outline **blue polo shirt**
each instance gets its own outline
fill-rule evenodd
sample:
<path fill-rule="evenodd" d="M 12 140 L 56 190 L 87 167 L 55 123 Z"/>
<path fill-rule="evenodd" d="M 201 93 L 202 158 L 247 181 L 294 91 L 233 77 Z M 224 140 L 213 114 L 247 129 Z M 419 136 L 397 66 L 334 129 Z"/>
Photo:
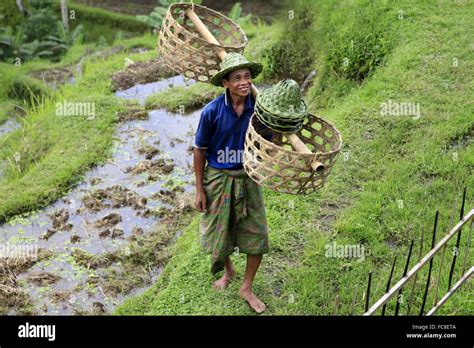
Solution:
<path fill-rule="evenodd" d="M 231 98 L 227 89 L 226 92 L 216 98 L 205 106 L 201 114 L 200 121 L 197 129 L 194 146 L 198 148 L 207 149 L 206 154 L 206 159 L 209 166 L 218 169 L 242 169 L 243 155 L 246 132 L 249 124 L 249 121 L 254 111 L 254 106 L 255 102 L 250 92 L 246 99 L 242 115 L 238 117 L 232 106 Z"/>

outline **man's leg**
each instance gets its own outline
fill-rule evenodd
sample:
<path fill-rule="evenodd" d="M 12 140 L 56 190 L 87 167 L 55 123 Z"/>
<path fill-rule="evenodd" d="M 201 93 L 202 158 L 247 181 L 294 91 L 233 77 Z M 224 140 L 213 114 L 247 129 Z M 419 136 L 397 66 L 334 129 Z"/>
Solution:
<path fill-rule="evenodd" d="M 260 300 L 256 297 L 252 290 L 253 282 L 257 271 L 260 265 L 262 259 L 262 255 L 247 255 L 247 262 L 244 281 L 239 291 L 240 296 L 245 299 L 256 312 L 259 313 L 263 312 L 266 308 L 265 304 Z"/>
<path fill-rule="evenodd" d="M 218 290 L 222 290 L 226 288 L 231 279 L 235 277 L 236 273 L 233 266 L 229 255 L 225 259 L 224 271 L 224 275 L 218 280 L 214 282 L 213 287 Z"/>

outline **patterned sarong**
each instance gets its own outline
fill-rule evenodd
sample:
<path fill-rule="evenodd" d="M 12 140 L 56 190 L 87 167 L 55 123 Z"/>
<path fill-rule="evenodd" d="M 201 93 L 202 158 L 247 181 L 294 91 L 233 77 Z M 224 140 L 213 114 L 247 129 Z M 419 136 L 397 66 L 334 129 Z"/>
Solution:
<path fill-rule="evenodd" d="M 256 183 L 243 170 L 220 170 L 207 166 L 204 172 L 204 188 L 207 200 L 207 211 L 203 214 L 201 223 L 202 239 L 202 245 L 206 252 L 211 254 L 212 260 L 211 272 L 214 274 L 224 269 L 225 257 L 235 252 L 253 255 L 260 255 L 268 252 L 269 248 L 268 241 L 268 229 L 265 209 L 261 187 Z"/>

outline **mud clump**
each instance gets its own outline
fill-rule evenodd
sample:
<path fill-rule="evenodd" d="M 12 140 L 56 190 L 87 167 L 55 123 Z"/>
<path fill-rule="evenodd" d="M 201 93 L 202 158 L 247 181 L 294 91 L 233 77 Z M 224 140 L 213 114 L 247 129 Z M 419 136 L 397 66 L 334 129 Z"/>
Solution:
<path fill-rule="evenodd" d="M 46 232 L 42 234 L 41 239 L 45 240 L 49 240 L 49 238 L 57 232 L 61 230 L 65 231 L 69 231 L 71 230 L 73 226 L 71 223 L 66 223 L 69 219 L 69 213 L 66 209 L 62 209 L 58 211 L 57 211 L 52 214 L 46 215 L 51 219 L 52 223 L 52 228 L 47 230 Z"/>
<path fill-rule="evenodd" d="M 58 231 L 55 230 L 47 229 L 47 231 L 41 235 L 41 239 L 46 240 L 50 240 L 48 239 Z"/>
<path fill-rule="evenodd" d="M 73 78 L 73 74 L 72 67 L 66 68 L 57 68 L 40 70 L 32 72 L 30 76 L 45 82 L 55 88 L 68 82 Z"/>
<path fill-rule="evenodd" d="M 138 227 L 134 227 L 132 230 L 132 234 L 136 236 L 139 236 L 143 234 L 143 229 Z"/>
<path fill-rule="evenodd" d="M 52 222 L 52 231 L 50 232 L 55 232 L 61 230 L 65 231 L 69 231 L 71 230 L 73 226 L 71 223 L 66 223 L 69 219 L 69 213 L 66 209 L 62 209 L 60 210 L 48 215 Z"/>
<path fill-rule="evenodd" d="M 93 305 L 93 314 L 96 315 L 102 315 L 106 313 L 106 309 L 104 304 L 100 302 L 94 302 Z"/>
<path fill-rule="evenodd" d="M 171 160 L 166 161 L 162 158 L 155 160 L 146 160 L 137 164 L 136 166 L 130 167 L 126 169 L 126 173 L 130 173 L 136 175 L 144 173 L 149 173 L 148 181 L 157 181 L 160 176 L 170 174 L 174 169 L 174 165 Z"/>
<path fill-rule="evenodd" d="M 182 144 L 180 143 L 184 143 L 184 140 L 175 137 L 171 139 L 169 144 L 171 147 L 175 147 L 177 143 Z"/>
<path fill-rule="evenodd" d="M 177 192 L 184 192 L 185 190 L 183 186 L 185 185 L 185 182 L 175 178 L 171 178 L 165 182 L 162 186 L 163 187 L 171 190 Z"/>
<path fill-rule="evenodd" d="M 113 228 L 112 230 L 108 229 L 105 230 L 99 233 L 99 237 L 102 239 L 104 239 L 110 236 L 110 237 L 114 239 L 120 237 L 121 237 L 124 235 L 124 231 L 122 229 L 118 228 Z"/>
<path fill-rule="evenodd" d="M 111 237 L 114 238 L 120 237 L 124 235 L 124 231 L 122 229 L 118 228 L 115 228 L 112 230 Z"/>
<path fill-rule="evenodd" d="M 91 180 L 89 181 L 92 186 L 98 185 L 98 184 L 102 182 L 102 179 L 98 178 L 91 178 L 93 179 L 89 179 Z"/>
<path fill-rule="evenodd" d="M 27 278 L 28 281 L 34 283 L 35 285 L 44 287 L 45 286 L 50 285 L 58 281 L 61 278 L 58 276 L 50 273 L 44 272 L 40 272 L 42 273 L 38 273 L 30 275 Z"/>
<path fill-rule="evenodd" d="M 128 236 L 126 239 L 129 241 L 136 241 L 138 236 L 139 237 L 142 236 L 144 232 L 142 228 L 136 227 L 135 226 L 132 230 L 132 235 Z"/>
<path fill-rule="evenodd" d="M 166 221 L 171 221 L 178 218 L 183 214 L 193 211 L 194 207 L 194 198 L 191 194 L 185 193 L 179 194 L 179 196 L 173 191 L 169 191 L 161 190 L 154 194 L 151 198 L 159 200 L 172 207 L 162 206 L 152 211 L 153 215 L 165 220 Z"/>
<path fill-rule="evenodd" d="M 107 204 L 103 202 L 107 199 L 108 199 L 109 195 L 105 190 L 97 190 L 85 195 L 82 199 L 82 201 L 86 209 L 90 211 L 97 212 L 98 212 L 106 208 L 110 207 L 110 204 Z"/>
<path fill-rule="evenodd" d="M 71 255 L 74 259 L 75 262 L 79 265 L 89 269 L 95 269 L 99 267 L 107 266 L 112 262 L 108 258 L 101 256 L 92 254 L 78 248 L 76 248 L 72 251 Z"/>
<path fill-rule="evenodd" d="M 165 219 L 167 221 L 173 218 L 174 214 L 175 213 L 173 208 L 161 207 L 160 207 L 152 212 L 157 217 L 161 219 Z"/>
<path fill-rule="evenodd" d="M 81 237 L 77 235 L 73 235 L 72 237 L 71 235 L 70 242 L 70 243 L 74 244 L 80 242 L 82 238 Z"/>
<path fill-rule="evenodd" d="M 0 314 L 5 315 L 8 313 L 8 310 L 14 308 L 17 313 L 22 314 L 34 314 L 34 313 L 31 307 L 32 305 L 31 301 L 27 293 L 20 289 L 16 287 L 0 284 Z"/>
<path fill-rule="evenodd" d="M 151 160 L 152 159 L 156 156 L 162 152 L 157 148 L 149 145 L 145 145 L 138 150 L 138 153 L 141 155 L 145 155 L 145 157 L 147 160 Z"/>
<path fill-rule="evenodd" d="M 71 291 L 57 291 L 53 293 L 52 292 L 51 299 L 52 303 L 65 302 L 71 297 Z"/>
<path fill-rule="evenodd" d="M 174 205 L 176 197 L 176 192 L 169 190 L 160 189 L 160 191 L 156 192 L 151 198 L 155 200 L 159 200 L 165 203 L 170 205 Z"/>
<path fill-rule="evenodd" d="M 115 213 L 110 213 L 103 217 L 99 220 L 93 225 L 97 228 L 112 227 L 116 225 L 120 222 L 122 221 L 122 217 L 119 214 Z"/>
<path fill-rule="evenodd" d="M 193 211 L 195 207 L 194 197 L 190 194 L 188 193 L 184 193 L 183 195 L 182 193 L 178 202 L 177 207 L 181 213 L 182 212 L 188 213 Z"/>
<path fill-rule="evenodd" d="M 147 120 L 149 117 L 148 111 L 144 109 L 144 108 L 137 105 L 132 105 L 127 107 L 126 106 L 125 110 L 119 111 L 117 114 L 117 120 L 122 123 L 127 122 L 134 120 Z"/>
<path fill-rule="evenodd" d="M 164 78 L 173 76 L 173 72 L 168 68 L 165 65 L 161 59 L 157 58 L 149 61 L 137 62 L 130 65 L 127 68 L 116 73 L 112 77 L 112 88 L 114 92 L 118 90 L 124 90 L 132 87 L 138 84 L 144 84 L 154 82 Z"/>
<path fill-rule="evenodd" d="M 99 189 L 91 192 L 85 195 L 82 200 L 86 209 L 93 212 L 98 212 L 106 208 L 115 208 L 130 207 L 136 210 L 142 210 L 146 209 L 147 199 L 124 187 L 117 185 L 103 189 Z"/>
<path fill-rule="evenodd" d="M 111 233 L 109 229 L 107 229 L 99 233 L 99 237 L 102 239 L 104 239 L 110 236 L 110 232 Z"/>

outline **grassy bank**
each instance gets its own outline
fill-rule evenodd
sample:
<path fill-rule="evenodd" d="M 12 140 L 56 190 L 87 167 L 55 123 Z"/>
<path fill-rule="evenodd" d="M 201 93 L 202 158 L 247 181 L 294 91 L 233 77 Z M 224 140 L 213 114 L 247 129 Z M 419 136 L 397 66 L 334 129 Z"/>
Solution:
<path fill-rule="evenodd" d="M 73 63 L 78 63 L 83 56 L 86 55 L 87 51 L 96 48 L 91 44 L 76 44 L 70 48 L 60 62 L 55 63 L 45 60 L 37 59 L 16 65 L 11 63 L 0 62 L 0 74 L 2 81 L 0 88 L 0 125 L 10 118 L 17 114 L 19 114 L 14 112 L 14 105 L 23 108 L 30 106 L 33 100 L 38 102 L 41 97 L 45 97 L 51 94 L 52 90 L 42 81 L 34 78 L 30 76 L 33 72 L 48 69 L 53 69 L 70 67 Z"/>
<path fill-rule="evenodd" d="M 74 19 L 70 20 L 73 29 L 78 25 L 84 25 L 85 42 L 95 42 L 101 37 L 105 38 L 108 43 L 112 43 L 117 38 L 123 37 L 128 38 L 134 36 L 140 36 L 147 32 L 151 32 L 152 28 L 140 21 L 134 16 L 110 11 L 103 9 L 69 1 L 68 6 L 68 11 L 74 11 Z M 60 3 L 58 0 L 56 3 L 57 10 L 60 11 Z"/>
<path fill-rule="evenodd" d="M 182 112 L 186 113 L 204 106 L 211 100 L 223 93 L 224 88 L 217 87 L 210 84 L 198 82 L 188 87 L 174 86 L 162 92 L 154 94 L 147 98 L 145 103 L 145 107 L 151 110 L 160 108 L 164 108 L 173 112 Z"/>
<path fill-rule="evenodd" d="M 289 28 L 270 51 L 263 51 L 268 76 L 302 78 L 314 68 L 318 75 L 306 97 L 311 109 L 334 123 L 343 135 L 344 148 L 326 186 L 316 194 L 307 196 L 290 196 L 264 190 L 269 223 L 271 251 L 265 258 L 256 280 L 255 291 L 268 306 L 266 314 L 350 314 L 353 295 L 356 290 L 355 314 L 363 314 L 368 273 L 373 271 L 371 303 L 383 294 L 393 258 L 399 254 L 394 279 L 401 278 L 409 242 L 416 240 L 411 266 L 417 261 L 421 236 L 424 231 L 424 255 L 430 244 L 435 211 L 439 209 L 438 240 L 452 227 L 451 216 L 458 218 L 462 188 L 468 187 L 467 212 L 472 206 L 474 152 L 472 144 L 473 128 L 472 79 L 473 55 L 469 45 L 474 30 L 465 24 L 474 14 L 474 6 L 468 3 L 443 1 L 436 4 L 402 1 L 396 3 L 382 2 L 370 7 L 366 1 L 355 1 L 350 3 L 297 1 L 291 4 L 295 18 L 280 18 L 280 24 Z M 252 314 L 250 308 L 237 297 L 238 282 L 232 283 L 227 291 L 220 293 L 211 290 L 210 262 L 199 246 L 198 216 L 175 245 L 175 254 L 159 281 L 145 293 L 129 300 L 115 312 L 120 315 L 204 314 L 233 315 Z M 446 315 L 473 315 L 474 309 L 469 299 L 473 285 L 465 285 L 438 313 Z M 334 242 L 340 245 L 364 246 L 364 258 L 325 258 L 325 246 Z M 419 104 L 420 115 L 381 115 L 382 105 L 390 101 Z M 407 314 L 409 301 L 413 302 L 410 313 L 417 314 L 427 277 L 426 269 L 418 278 L 418 291 L 413 299 L 409 299 L 411 284 L 405 291 L 400 314 Z M 441 297 L 446 290 L 452 252 L 446 254 L 440 291 Z M 245 264 L 245 255 L 234 255 L 237 272 L 242 275 Z M 433 282 L 426 308 L 433 305 Z M 395 304 L 392 299 L 386 312 L 392 315 Z M 468 233 L 466 229 L 460 244 L 466 246 Z M 366 40 L 365 33 L 375 32 L 374 40 Z M 434 263 L 435 275 L 439 270 L 439 256 Z M 458 261 L 454 280 L 459 278 L 460 266 Z M 303 35 L 305 39 L 296 40 L 296 35 Z M 447 250 L 454 246 L 452 241 Z"/>

